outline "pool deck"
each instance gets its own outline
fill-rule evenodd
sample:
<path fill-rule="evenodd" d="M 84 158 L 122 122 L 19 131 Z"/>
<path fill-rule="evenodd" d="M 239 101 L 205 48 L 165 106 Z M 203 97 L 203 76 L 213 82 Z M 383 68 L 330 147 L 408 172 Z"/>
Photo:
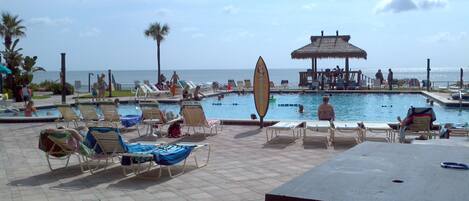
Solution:
<path fill-rule="evenodd" d="M 434 92 L 421 91 L 423 92 L 421 93 L 431 98 L 439 103 L 449 107 L 458 107 L 460 106 L 465 107 L 469 107 L 469 101 L 465 101 L 453 100 L 450 93 Z"/>
<path fill-rule="evenodd" d="M 179 139 L 170 138 L 138 137 L 136 130 L 123 133 L 124 137 L 131 142 L 140 141 L 159 142 L 163 141 L 168 142 L 210 143 L 212 147 L 212 154 L 208 166 L 196 169 L 190 159 L 187 172 L 179 177 L 171 178 L 164 173 L 161 178 L 146 177 L 123 176 L 121 168 L 117 163 L 106 170 L 97 172 L 93 175 L 81 172 L 75 157 L 71 157 L 70 166 L 51 172 L 48 168 L 44 153 L 38 149 L 38 138 L 40 130 L 56 126 L 51 123 L 36 123 L 32 124 L 0 124 L 0 196 L 4 201 L 17 200 L 53 201 L 58 200 L 117 200 L 121 201 L 134 200 L 164 200 L 168 201 L 185 200 L 264 200 L 265 194 L 285 182 L 324 162 L 354 145 L 348 141 L 335 148 L 324 149 L 323 143 L 310 143 L 303 145 L 302 140 L 293 141 L 287 134 L 271 143 L 265 145 L 265 131 L 252 126 L 225 126 L 222 132 L 215 136 L 203 137 L 195 135 Z M 65 161 L 53 161 L 53 167 L 64 166 Z M 156 175 L 158 169 L 154 169 L 149 173 Z"/>

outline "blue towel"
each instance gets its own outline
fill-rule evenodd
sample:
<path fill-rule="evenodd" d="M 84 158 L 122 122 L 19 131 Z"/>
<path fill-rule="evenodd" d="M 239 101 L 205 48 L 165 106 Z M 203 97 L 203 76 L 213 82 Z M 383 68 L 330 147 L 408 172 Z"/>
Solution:
<path fill-rule="evenodd" d="M 154 160 L 157 164 L 162 165 L 173 165 L 178 163 L 182 161 L 188 157 L 195 146 L 196 145 L 164 145 L 162 146 L 158 146 L 158 149 L 153 152 Z"/>
<path fill-rule="evenodd" d="M 126 127 L 131 127 L 139 123 L 140 123 L 141 119 L 141 116 L 137 115 L 128 115 L 124 116 L 120 118 L 121 120 L 121 124 Z"/>

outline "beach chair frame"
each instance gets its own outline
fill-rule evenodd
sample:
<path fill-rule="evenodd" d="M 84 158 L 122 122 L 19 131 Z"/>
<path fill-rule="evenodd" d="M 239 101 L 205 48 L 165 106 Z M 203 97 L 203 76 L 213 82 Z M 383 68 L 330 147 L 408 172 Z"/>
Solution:
<path fill-rule="evenodd" d="M 187 127 L 187 132 L 189 135 L 191 127 L 195 135 L 196 132 L 196 127 L 198 130 L 202 129 L 204 135 L 210 134 L 208 135 L 216 134 L 223 129 L 221 122 L 222 121 L 216 120 L 207 120 L 204 112 L 202 107 L 199 102 L 195 101 L 187 101 L 183 103 L 182 107 L 183 125 L 186 129 Z M 205 128 L 210 129 L 209 133 L 205 132 Z"/>
<path fill-rule="evenodd" d="M 354 139 L 357 144 L 359 144 L 362 142 L 363 136 L 363 135 L 360 128 L 358 126 L 358 122 L 340 122 L 342 123 L 348 123 L 353 127 L 345 128 L 341 128 L 336 126 L 337 123 L 340 123 L 338 122 L 332 122 L 331 125 L 330 133 L 329 144 L 330 146 L 334 146 L 336 141 L 337 134 L 343 134 L 343 137 L 350 137 L 348 136 L 344 136 L 347 134 L 353 134 L 352 138 Z M 352 126 L 355 125 L 355 127 Z"/>
<path fill-rule="evenodd" d="M 117 109 L 116 105 L 112 102 L 100 102 L 99 104 L 99 108 L 100 108 L 104 118 L 103 121 L 103 123 L 107 123 L 108 124 L 112 127 L 118 128 L 118 127 L 120 123 L 120 116 Z M 137 125 L 137 131 L 138 129 L 138 123 Z"/>
<path fill-rule="evenodd" d="M 140 106 L 142 113 L 142 123 L 145 129 L 145 125 L 146 127 L 146 135 L 150 135 L 153 134 L 153 126 L 158 125 L 158 128 L 160 135 L 162 134 L 163 126 L 166 125 L 161 118 L 161 112 L 157 103 L 147 104 L 148 103 L 144 104 L 140 104 Z M 138 129 L 138 133 L 140 137 L 140 132 Z"/>
<path fill-rule="evenodd" d="M 75 126 L 73 127 L 76 128 L 78 127 L 78 122 L 80 119 L 80 117 L 75 113 L 70 105 L 56 105 L 56 106 L 62 117 L 62 118 L 57 120 L 57 125 L 56 127 L 60 127 L 58 125 L 61 121 L 62 122 L 66 123 L 66 127 L 70 127 L 70 123 L 71 123 Z"/>
<path fill-rule="evenodd" d="M 80 168 L 82 172 L 86 172 L 86 171 L 83 166 L 83 162 L 87 164 L 87 169 L 91 172 L 89 173 L 93 173 L 92 169 L 89 166 L 88 159 L 87 157 L 80 154 L 75 150 L 72 148 L 67 144 L 57 140 L 49 135 L 46 137 L 53 142 L 53 144 L 50 149 L 45 152 L 45 154 L 49 169 L 52 171 L 56 170 L 58 170 L 53 168 L 50 161 L 51 159 L 60 160 L 66 160 L 66 163 L 64 167 L 66 168 L 68 167 L 71 156 L 74 155 L 77 157 Z M 52 156 L 55 154 L 65 154 L 64 156 L 58 157 Z M 59 147 L 61 151 L 54 151 L 55 147 Z"/>
<path fill-rule="evenodd" d="M 300 129 L 300 126 L 304 124 L 304 121 L 280 121 L 273 125 L 266 128 L 266 142 L 268 142 L 277 137 L 280 132 L 285 131 L 292 132 L 293 137 L 296 139 L 300 138 L 303 130 Z M 269 132 L 270 134 L 270 140 L 269 137 Z"/>
<path fill-rule="evenodd" d="M 81 103 L 77 105 L 81 115 L 81 119 L 84 123 L 86 127 L 95 126 L 101 125 L 100 124 L 101 120 L 98 114 L 97 109 L 95 104 L 88 103 L 82 104 L 84 103 Z"/>

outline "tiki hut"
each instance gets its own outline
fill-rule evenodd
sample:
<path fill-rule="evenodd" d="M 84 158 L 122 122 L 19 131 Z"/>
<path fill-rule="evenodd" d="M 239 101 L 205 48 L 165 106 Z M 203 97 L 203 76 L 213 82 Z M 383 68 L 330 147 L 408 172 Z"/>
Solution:
<path fill-rule="evenodd" d="M 324 36 L 324 32 L 321 30 L 321 36 L 311 36 L 311 43 L 306 45 L 305 46 L 293 51 L 291 54 L 292 59 L 312 59 L 312 66 L 313 78 L 317 78 L 317 59 L 326 58 L 345 58 L 345 79 L 346 85 L 349 81 L 349 58 L 360 58 L 367 59 L 367 52 L 359 48 L 350 43 L 349 44 L 350 35 L 339 35 L 338 31 L 336 31 L 336 35 L 328 36 Z"/>

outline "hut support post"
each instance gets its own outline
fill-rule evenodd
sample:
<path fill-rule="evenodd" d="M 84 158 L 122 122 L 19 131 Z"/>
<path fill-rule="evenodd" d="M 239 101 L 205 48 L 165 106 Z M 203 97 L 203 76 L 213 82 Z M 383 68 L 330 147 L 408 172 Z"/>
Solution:
<path fill-rule="evenodd" d="M 349 84 L 349 59 L 347 56 L 345 59 L 345 88 L 346 90 Z"/>
<path fill-rule="evenodd" d="M 65 88 L 66 80 L 66 69 L 65 58 L 66 54 L 65 53 L 61 53 L 61 81 L 62 87 L 61 96 L 61 100 L 62 104 L 65 104 L 66 102 L 66 92 Z"/>
<path fill-rule="evenodd" d="M 430 91 L 430 70 L 431 72 L 430 65 L 430 60 L 428 57 L 427 62 L 427 80 L 426 85 L 427 91 Z"/>
<path fill-rule="evenodd" d="M 112 73 L 110 69 L 108 71 L 108 85 L 109 97 L 112 97 Z"/>
<path fill-rule="evenodd" d="M 463 78 L 463 68 L 460 68 L 460 88 L 462 89 L 464 87 Z"/>
<path fill-rule="evenodd" d="M 314 80 L 317 80 L 318 76 L 317 63 L 317 58 L 314 58 L 314 76 L 315 74 Z"/>

